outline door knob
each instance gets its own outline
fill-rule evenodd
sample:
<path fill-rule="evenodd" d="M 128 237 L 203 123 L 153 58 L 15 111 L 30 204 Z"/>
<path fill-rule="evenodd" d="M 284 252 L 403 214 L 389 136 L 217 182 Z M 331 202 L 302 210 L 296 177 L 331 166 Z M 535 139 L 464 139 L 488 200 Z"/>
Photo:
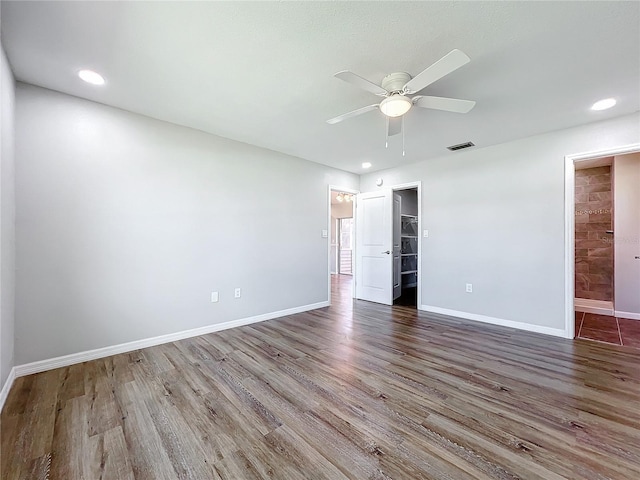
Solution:
<path fill-rule="evenodd" d="M 381 252 L 383 254 L 390 254 L 391 253 L 388 249 L 387 251 Z"/>
<path fill-rule="evenodd" d="M 640 261 L 640 256 L 635 256 L 635 259 L 639 259 Z"/>

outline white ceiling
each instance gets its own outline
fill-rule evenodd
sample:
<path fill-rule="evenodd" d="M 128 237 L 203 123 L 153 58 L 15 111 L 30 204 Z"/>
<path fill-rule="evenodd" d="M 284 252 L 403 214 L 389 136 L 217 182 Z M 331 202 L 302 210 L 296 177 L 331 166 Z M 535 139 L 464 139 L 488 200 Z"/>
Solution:
<path fill-rule="evenodd" d="M 482 147 L 543 132 L 588 123 L 640 110 L 640 2 L 143 2 L 2 2 L 2 41 L 17 79 L 23 81 L 358 173 L 364 160 L 373 163 L 371 171 L 449 154 L 445 147 L 470 140 Z M 334 78 L 333 74 L 346 68 L 378 84 L 386 74 L 403 70 L 415 75 L 456 47 L 471 57 L 471 62 L 425 89 L 424 94 L 477 100 L 476 108 L 466 115 L 414 108 L 406 115 L 406 157 L 402 157 L 401 136 L 393 137 L 385 150 L 385 118 L 377 111 L 331 126 L 324 120 L 380 100 L 375 96 Z M 106 76 L 107 85 L 95 88 L 77 79 L 76 71 L 90 67 Z M 610 96 L 616 97 L 619 105 L 602 113 L 588 110 L 594 101 Z"/>

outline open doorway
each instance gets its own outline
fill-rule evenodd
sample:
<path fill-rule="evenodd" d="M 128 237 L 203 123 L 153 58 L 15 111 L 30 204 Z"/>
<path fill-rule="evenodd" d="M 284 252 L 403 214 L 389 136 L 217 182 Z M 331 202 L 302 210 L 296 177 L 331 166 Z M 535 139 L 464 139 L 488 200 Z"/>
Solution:
<path fill-rule="evenodd" d="M 354 240 L 355 234 L 354 213 L 356 196 L 357 192 L 347 189 L 335 187 L 330 187 L 330 203 L 329 207 L 330 215 L 329 221 L 330 225 L 330 249 L 329 254 L 330 270 L 330 298 L 351 299 L 352 295 L 354 260 L 353 252 L 355 247 Z"/>
<path fill-rule="evenodd" d="M 566 219 L 572 243 L 567 260 L 568 269 L 573 285 L 570 304 L 573 308 L 567 321 L 567 336 L 640 348 L 640 275 L 640 192 L 637 187 L 640 182 L 640 146 L 634 146 L 594 155 L 586 155 L 575 158 L 567 157 L 567 212 L 573 214 Z"/>
<path fill-rule="evenodd" d="M 394 260 L 393 264 L 394 292 L 394 299 L 393 304 L 417 308 L 417 294 L 419 255 L 418 245 L 419 241 L 418 218 L 418 191 L 416 187 L 403 189 L 393 189 L 394 195 L 394 210 L 393 214 L 394 236 Z"/>
<path fill-rule="evenodd" d="M 355 224 L 356 228 L 355 269 L 355 299 L 390 305 L 407 305 L 415 308 L 420 305 L 420 267 L 421 245 L 419 238 L 420 226 L 421 181 L 381 188 L 370 192 L 361 193 L 357 196 Z M 403 196 L 405 200 L 403 207 Z"/>
<path fill-rule="evenodd" d="M 332 273 L 342 275 L 352 275 L 353 271 L 353 216 L 348 217 L 336 218 L 332 217 L 332 243 L 331 247 L 332 255 Z"/>
<path fill-rule="evenodd" d="M 613 181 L 612 168 L 614 157 L 610 156 L 575 163 L 575 307 L 577 311 L 587 310 L 606 315 L 613 316 L 614 255 L 613 226 Z"/>

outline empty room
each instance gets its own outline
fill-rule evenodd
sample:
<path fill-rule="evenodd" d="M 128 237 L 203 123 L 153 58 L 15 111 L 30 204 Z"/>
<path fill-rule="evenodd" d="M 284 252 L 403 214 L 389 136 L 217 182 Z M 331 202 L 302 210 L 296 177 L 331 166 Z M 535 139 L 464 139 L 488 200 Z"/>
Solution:
<path fill-rule="evenodd" d="M 410 2 L 0 1 L 0 6 L 0 476 L 1 480 L 438 479 L 637 480 L 640 476 L 640 1 L 547 2 Z"/>

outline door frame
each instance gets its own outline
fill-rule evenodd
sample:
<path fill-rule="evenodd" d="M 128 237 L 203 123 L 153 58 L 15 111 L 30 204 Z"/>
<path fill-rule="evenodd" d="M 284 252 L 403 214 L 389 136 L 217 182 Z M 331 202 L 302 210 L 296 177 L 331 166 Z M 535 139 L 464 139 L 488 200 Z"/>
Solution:
<path fill-rule="evenodd" d="M 355 258 L 356 248 L 355 240 L 356 211 L 355 204 L 357 195 L 361 191 L 350 188 L 330 184 L 328 185 L 327 206 L 327 224 L 329 227 L 327 238 L 327 264 L 328 270 L 327 297 L 330 306 L 331 304 L 331 229 L 331 191 L 338 191 L 353 194 L 352 209 L 353 226 L 352 239 L 353 246 L 352 257 L 352 298 L 355 298 L 355 270 L 353 258 Z"/>
<path fill-rule="evenodd" d="M 418 248 L 417 275 L 417 291 L 416 310 L 422 310 L 422 280 L 421 275 L 422 269 L 421 265 L 423 260 L 422 255 L 422 243 L 423 239 L 422 220 L 422 181 L 415 181 L 394 185 L 390 187 L 393 193 L 402 190 L 417 189 L 418 223 L 418 240 L 417 244 Z"/>
<path fill-rule="evenodd" d="M 565 273 L 565 337 L 571 339 L 575 338 L 575 290 L 574 286 L 575 278 L 575 164 L 584 161 L 604 157 L 636 153 L 640 152 L 640 142 L 627 145 L 600 150 L 573 154 L 565 156 Z"/>

